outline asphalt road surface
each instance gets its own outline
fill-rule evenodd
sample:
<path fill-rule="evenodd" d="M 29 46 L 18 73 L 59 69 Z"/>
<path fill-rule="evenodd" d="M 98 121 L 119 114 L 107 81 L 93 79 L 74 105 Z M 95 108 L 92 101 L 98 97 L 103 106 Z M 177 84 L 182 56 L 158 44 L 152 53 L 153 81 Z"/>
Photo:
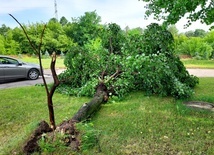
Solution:
<path fill-rule="evenodd" d="M 187 69 L 190 74 L 193 75 L 197 76 L 198 77 L 214 77 L 214 69 Z"/>
<path fill-rule="evenodd" d="M 43 80 L 41 76 L 36 80 L 28 80 L 24 79 L 15 81 L 12 81 L 4 83 L 0 83 L 0 89 L 13 88 L 17 87 L 30 86 L 38 84 L 43 84 Z M 52 83 L 53 81 L 52 75 L 50 70 L 44 70 L 44 74 L 46 82 L 48 83 Z M 56 73 L 59 74 L 65 70 L 63 69 L 58 69 L 57 68 Z"/>
<path fill-rule="evenodd" d="M 0 89 L 12 88 L 17 87 L 30 86 L 38 84 L 43 84 L 43 82 L 42 77 L 40 77 L 36 80 L 22 80 L 10 82 L 0 84 Z M 187 69 L 190 74 L 193 75 L 197 76 L 198 77 L 214 77 L 214 69 Z M 53 81 L 53 80 L 50 70 L 44 70 L 44 72 L 45 78 L 47 83 L 52 83 Z M 62 69 L 58 69 L 56 70 L 57 74 L 59 74 L 65 70 Z"/>

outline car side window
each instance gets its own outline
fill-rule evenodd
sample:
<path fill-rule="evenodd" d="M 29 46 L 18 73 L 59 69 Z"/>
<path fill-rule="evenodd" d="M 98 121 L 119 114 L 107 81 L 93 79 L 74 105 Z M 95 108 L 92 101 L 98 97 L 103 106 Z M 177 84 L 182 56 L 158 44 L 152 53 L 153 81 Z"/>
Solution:
<path fill-rule="evenodd" d="M 3 64 L 4 62 L 3 58 L 0 58 L 0 64 Z"/>
<path fill-rule="evenodd" d="M 3 58 L 2 64 L 13 64 L 18 65 L 18 61 L 14 59 L 7 58 Z"/>

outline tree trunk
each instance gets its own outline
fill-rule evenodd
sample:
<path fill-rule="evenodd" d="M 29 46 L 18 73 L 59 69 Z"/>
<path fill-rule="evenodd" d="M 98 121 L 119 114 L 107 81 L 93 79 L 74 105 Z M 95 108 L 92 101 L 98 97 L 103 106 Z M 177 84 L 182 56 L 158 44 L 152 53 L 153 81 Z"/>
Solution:
<path fill-rule="evenodd" d="M 107 88 L 104 83 L 99 83 L 99 85 L 97 87 L 96 92 L 93 98 L 90 102 L 84 104 L 79 110 L 72 118 L 72 121 L 75 122 L 80 122 L 88 118 L 98 110 L 103 102 L 107 102 L 108 98 L 108 95 Z"/>
<path fill-rule="evenodd" d="M 107 102 L 108 100 L 108 90 L 104 83 L 102 82 L 100 82 L 97 87 L 96 90 L 96 92 L 93 98 L 90 102 L 84 104 L 73 117 L 69 120 L 62 123 L 56 128 L 55 132 L 58 132 L 70 135 L 64 140 L 66 146 L 70 146 L 73 150 L 79 150 L 80 145 L 79 138 L 79 132 L 76 130 L 75 125 L 77 123 L 85 120 L 91 116 L 98 110 L 100 109 L 102 103 Z M 46 126 L 47 130 L 42 129 L 44 128 L 44 127 L 40 125 L 34 132 L 30 139 L 26 144 L 24 147 L 24 152 L 27 154 L 31 154 L 34 152 L 39 150 L 39 147 L 37 142 L 41 137 L 42 134 L 48 132 L 53 131 L 50 127 L 46 125 L 48 123 L 45 123 Z M 39 124 L 45 124 L 43 123 L 42 123 Z M 42 132 L 37 132 L 40 131 Z"/>

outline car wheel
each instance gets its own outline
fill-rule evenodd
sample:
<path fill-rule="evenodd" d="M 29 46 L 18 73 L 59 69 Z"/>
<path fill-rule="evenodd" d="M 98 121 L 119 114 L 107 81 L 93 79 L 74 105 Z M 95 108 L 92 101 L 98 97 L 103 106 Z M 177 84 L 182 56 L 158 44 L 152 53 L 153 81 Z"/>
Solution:
<path fill-rule="evenodd" d="M 28 79 L 33 80 L 34 80 L 38 79 L 39 75 L 39 71 L 36 69 L 30 69 L 28 73 Z"/>

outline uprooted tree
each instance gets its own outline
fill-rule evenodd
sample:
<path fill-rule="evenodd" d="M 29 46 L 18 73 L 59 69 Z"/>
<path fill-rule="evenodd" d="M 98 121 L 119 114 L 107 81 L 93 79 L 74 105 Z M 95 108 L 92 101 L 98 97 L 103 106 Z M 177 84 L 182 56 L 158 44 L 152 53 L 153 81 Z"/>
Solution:
<path fill-rule="evenodd" d="M 190 97 L 193 92 L 192 88 L 198 83 L 198 79 L 195 77 L 190 75 L 178 57 L 174 54 L 173 41 L 172 35 L 164 28 L 156 24 L 149 25 L 143 34 L 125 34 L 117 24 L 110 24 L 104 28 L 100 34 L 93 39 L 87 40 L 82 44 L 75 44 L 66 55 L 65 62 L 67 70 L 59 76 L 61 83 L 59 86 L 59 82 L 54 66 L 56 59 L 54 55 L 51 65 L 52 72 L 54 79 L 54 85 L 50 92 L 46 90 L 48 98 L 48 103 L 50 118 L 51 129 L 46 122 L 41 122 L 39 128 L 35 130 L 34 134 L 24 147 L 26 153 L 28 154 L 40 150 L 38 143 L 38 140 L 42 138 L 43 133 L 48 133 L 51 131 L 58 131 L 67 135 L 63 140 L 64 145 L 73 147 L 75 149 L 79 149 L 79 141 L 78 132 L 75 127 L 75 124 L 89 118 L 92 114 L 98 110 L 103 102 L 107 102 L 109 97 L 113 95 L 119 97 L 125 96 L 128 92 L 139 90 L 145 91 L 149 95 L 155 94 L 163 96 L 172 96 L 176 98 L 183 98 Z M 57 87 L 58 92 L 70 95 L 87 96 L 93 96 L 92 100 L 81 107 L 77 113 L 68 120 L 63 122 L 57 126 L 55 125 L 54 118 L 53 104 L 51 99 Z M 53 136 L 56 132 L 51 132 L 49 135 Z M 40 50 L 42 43 L 42 36 L 39 48 Z M 45 83 L 44 75 L 43 77 L 44 83 Z M 41 62 L 41 57 L 38 58 Z M 44 27 L 42 34 L 44 33 Z M 78 27 L 78 22 L 76 26 Z"/>
<path fill-rule="evenodd" d="M 40 68 L 42 72 L 42 77 L 46 92 L 49 113 L 50 127 L 45 121 L 41 121 L 39 124 L 38 128 L 34 131 L 32 135 L 26 143 L 23 149 L 24 153 L 29 154 L 33 153 L 33 152 L 37 151 L 41 152 L 42 151 L 38 143 L 41 138 L 43 138 L 43 134 L 45 133 L 49 133 L 50 134 L 46 138 L 50 136 L 52 140 L 55 139 L 55 131 L 58 132 L 62 133 L 67 134 L 66 138 L 63 139 L 66 146 L 70 145 L 75 150 L 79 149 L 79 146 L 78 133 L 75 127 L 75 123 L 81 122 L 81 121 L 85 120 L 98 110 L 101 104 L 101 103 L 106 102 L 108 101 L 109 93 L 107 88 L 105 84 L 106 83 L 120 74 L 119 69 L 106 80 L 104 77 L 105 72 L 104 71 L 102 77 L 99 78 L 99 82 L 96 88 L 96 92 L 93 98 L 90 102 L 84 104 L 79 110 L 70 120 L 66 121 L 65 121 L 58 126 L 56 126 L 55 121 L 53 103 L 52 98 L 57 87 L 59 86 L 60 82 L 56 73 L 55 68 L 56 58 L 56 54 L 57 53 L 53 52 L 52 57 L 52 59 L 50 67 L 54 81 L 54 82 L 50 90 L 46 82 L 43 72 L 40 49 L 41 51 L 42 42 L 46 26 L 45 24 L 44 27 L 41 33 L 41 36 L 39 45 L 37 46 L 33 43 L 32 42 L 27 33 L 24 27 L 19 22 L 15 17 L 10 14 L 9 14 L 20 26 L 34 51 L 38 56 L 40 65 Z"/>

